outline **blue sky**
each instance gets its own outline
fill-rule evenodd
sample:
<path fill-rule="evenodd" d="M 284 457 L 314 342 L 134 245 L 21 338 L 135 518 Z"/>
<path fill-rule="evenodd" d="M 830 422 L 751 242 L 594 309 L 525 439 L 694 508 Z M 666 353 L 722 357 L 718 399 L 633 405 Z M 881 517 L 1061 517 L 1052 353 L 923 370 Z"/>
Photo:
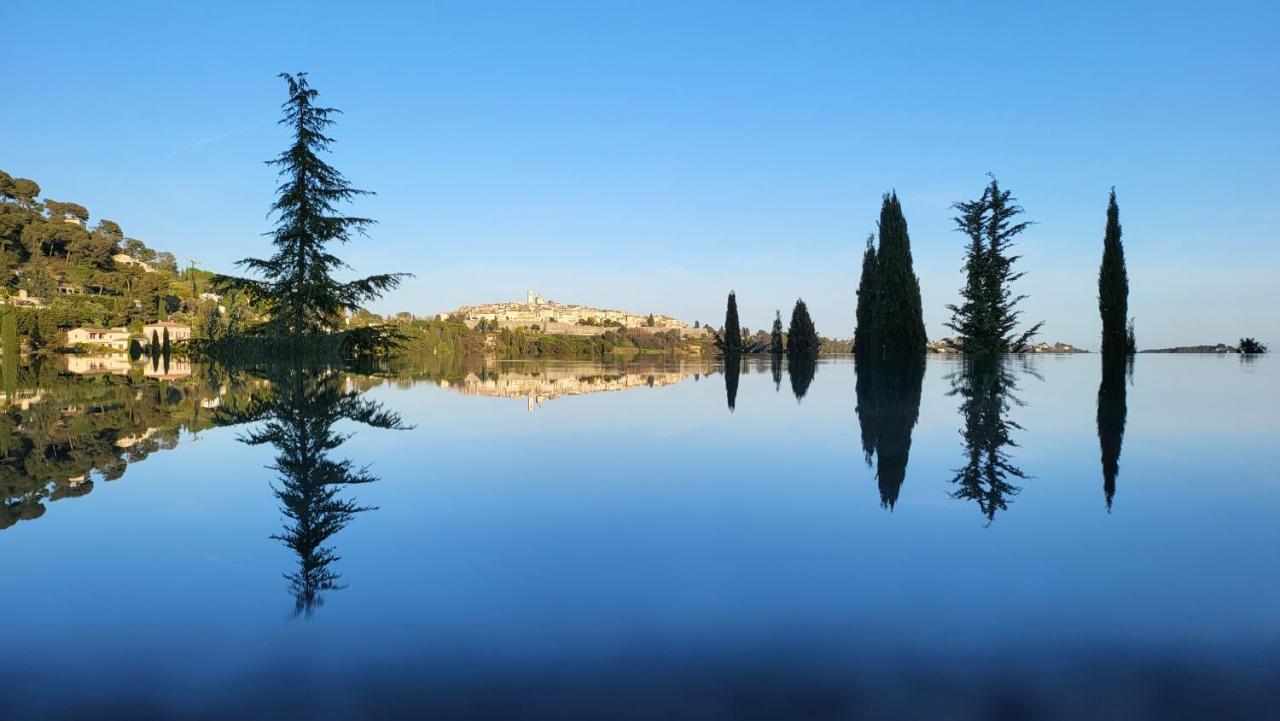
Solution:
<path fill-rule="evenodd" d="M 1096 278 L 1108 187 L 1119 193 L 1140 346 L 1211 342 L 1253 334 L 1280 344 L 1280 138 L 1280 12 L 1273 3 L 1072 3 L 1033 9 L 1021 3 L 483 3 L 225 3 L 63 3 L 56 14 L 31 3 L 0 9 L 13 63 L 0 116 L 0 169 L 39 180 L 50 198 L 78 201 L 156 247 L 226 272 L 239 257 L 263 253 L 275 178 L 263 163 L 287 142 L 275 121 L 284 90 L 278 71 L 307 70 L 325 101 L 343 110 L 332 160 L 356 185 L 378 192 L 352 209 L 380 220 L 370 236 L 339 252 L 361 273 L 403 270 L 417 275 L 375 308 L 430 313 L 470 303 L 519 298 L 531 287 L 556 300 L 664 313 L 720 324 L 727 290 L 736 288 L 745 325 L 763 327 L 802 295 L 824 335 L 851 335 L 859 257 L 885 191 L 896 187 L 908 217 L 930 337 L 945 336 L 946 304 L 955 300 L 963 240 L 951 230 L 949 204 L 978 194 L 990 170 L 1014 191 L 1037 224 L 1023 241 L 1027 317 L 1047 320 L 1044 338 L 1097 347 Z"/>

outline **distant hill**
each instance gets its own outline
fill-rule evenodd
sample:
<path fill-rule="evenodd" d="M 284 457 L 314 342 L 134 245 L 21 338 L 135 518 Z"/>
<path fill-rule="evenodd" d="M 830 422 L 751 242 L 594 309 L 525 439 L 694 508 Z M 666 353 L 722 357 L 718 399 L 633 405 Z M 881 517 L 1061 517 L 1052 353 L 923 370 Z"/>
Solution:
<path fill-rule="evenodd" d="M 1142 353 L 1240 353 L 1239 348 L 1221 343 L 1213 345 L 1204 345 L 1184 346 L 1156 349 L 1148 349 L 1140 351 Z"/>

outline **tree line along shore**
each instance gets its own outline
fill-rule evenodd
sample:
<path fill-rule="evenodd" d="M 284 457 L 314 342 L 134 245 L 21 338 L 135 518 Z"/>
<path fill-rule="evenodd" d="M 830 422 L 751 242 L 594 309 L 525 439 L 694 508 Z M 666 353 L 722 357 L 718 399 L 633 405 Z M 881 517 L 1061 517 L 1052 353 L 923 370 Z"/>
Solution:
<path fill-rule="evenodd" d="M 1024 323 L 1015 244 L 1032 223 L 1015 197 L 993 174 L 975 198 L 954 202 L 953 223 L 965 241 L 959 302 L 946 307 L 954 337 L 929 345 L 918 279 L 914 271 L 906 215 L 895 191 L 884 194 L 876 231 L 867 237 L 856 291 L 855 328 L 850 342 L 820 337 L 803 300 L 797 298 L 785 329 L 779 309 L 769 330 L 752 333 L 739 322 L 735 292 L 729 292 L 723 326 L 700 338 L 657 329 L 619 328 L 586 337 L 550 334 L 541 329 L 471 326 L 447 318 L 379 317 L 365 307 L 412 276 L 389 272 L 341 282 L 334 274 L 346 265 L 331 249 L 365 235 L 375 220 L 341 213 L 342 207 L 369 193 L 350 184 L 324 157 L 334 142 L 327 134 L 338 110 L 321 105 L 306 73 L 281 74 L 288 92 L 279 124 L 291 132 L 291 144 L 270 162 L 282 177 L 272 206 L 271 255 L 239 260 L 244 276 L 217 274 L 199 269 L 197 259 L 183 260 L 126 235 L 119 223 L 101 218 L 91 225 L 89 209 L 76 203 L 43 198 L 37 182 L 0 171 L 0 351 L 9 356 L 75 345 L 72 331 L 111 331 L 154 353 L 162 343 L 144 333 L 149 324 L 170 323 L 182 328 L 180 350 L 226 361 L 315 356 L 346 360 L 404 353 L 491 354 L 508 357 L 654 352 L 786 355 L 793 364 L 814 359 L 821 353 L 850 352 L 867 364 L 922 357 L 927 352 L 956 352 L 975 357 L 1030 352 L 1071 352 L 1065 344 L 1034 344 L 1044 321 Z M 1128 358 L 1137 352 L 1135 323 L 1128 310 L 1129 283 L 1115 188 L 1108 197 L 1098 280 L 1101 353 L 1108 358 Z M 1244 337 L 1234 346 L 1219 346 L 1205 352 L 1266 353 L 1265 343 Z"/>

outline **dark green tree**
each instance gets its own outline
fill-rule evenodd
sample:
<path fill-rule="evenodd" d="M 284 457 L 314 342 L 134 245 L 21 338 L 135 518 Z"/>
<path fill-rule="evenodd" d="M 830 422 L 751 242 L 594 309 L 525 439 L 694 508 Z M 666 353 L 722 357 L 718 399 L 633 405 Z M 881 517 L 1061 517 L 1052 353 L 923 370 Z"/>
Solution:
<path fill-rule="evenodd" d="M 1131 318 L 1128 323 L 1126 329 L 1126 353 L 1129 355 L 1133 355 L 1137 353 L 1137 347 L 1134 320 Z"/>
<path fill-rule="evenodd" d="M 798 299 L 794 307 L 787 336 L 787 352 L 789 360 L 794 361 L 798 359 L 815 360 L 820 352 L 821 342 L 803 299 Z"/>
<path fill-rule="evenodd" d="M 159 334 L 155 329 L 152 329 L 151 342 L 149 352 L 153 358 L 159 354 L 161 346 Z"/>
<path fill-rule="evenodd" d="M 1239 352 L 1250 355 L 1257 354 L 1264 354 L 1268 352 L 1268 346 L 1252 337 L 1247 337 L 1239 339 Z"/>
<path fill-rule="evenodd" d="M 223 279 L 223 285 L 248 289 L 264 306 L 270 319 L 265 330 L 271 336 L 290 339 L 293 347 L 299 351 L 307 341 L 333 334 L 341 328 L 344 311 L 352 312 L 397 286 L 407 274 L 383 274 L 345 282 L 335 279 L 334 272 L 349 267 L 329 251 L 331 244 L 351 241 L 353 233 L 365 234 L 373 219 L 339 214 L 337 207 L 369 192 L 353 188 L 340 172 L 320 158 L 334 142 L 325 132 L 334 122 L 335 109 L 316 105 L 317 91 L 310 87 L 305 73 L 292 74 L 280 74 L 287 84 L 289 95 L 280 124 L 292 130 L 293 141 L 289 148 L 268 163 L 277 167 L 283 180 L 271 209 L 277 223 L 272 235 L 276 253 L 268 259 L 246 258 L 239 263 L 261 279 Z"/>
<path fill-rule="evenodd" d="M 864 358 L 871 355 L 871 340 L 873 328 L 873 313 L 876 302 L 875 297 L 877 258 L 874 242 L 875 234 L 869 234 L 866 243 L 857 293 L 856 322 L 852 352 Z"/>
<path fill-rule="evenodd" d="M 732 290 L 728 296 L 725 320 L 724 326 L 720 336 L 717 340 L 717 345 L 724 355 L 739 355 L 742 351 L 742 337 L 735 294 Z"/>
<path fill-rule="evenodd" d="M 785 352 L 785 339 L 783 330 L 783 326 L 780 315 L 780 311 L 775 311 L 775 318 L 772 328 L 770 338 L 770 352 L 776 356 Z"/>
<path fill-rule="evenodd" d="M 1122 241 L 1122 230 L 1119 221 L 1119 213 L 1114 187 L 1109 196 L 1103 254 L 1098 279 L 1098 301 L 1102 324 L 1102 337 L 1101 350 L 1104 355 L 1123 355 L 1128 351 L 1127 334 L 1129 285 Z"/>
<path fill-rule="evenodd" d="M 1020 257 L 1011 254 L 1015 239 L 1031 225 L 1031 221 L 1017 221 L 1018 216 L 1024 212 L 1008 190 L 1002 190 L 994 176 L 978 200 L 957 202 L 952 206 L 959 214 L 953 218 L 959 231 L 965 234 L 969 241 L 965 254 L 966 284 L 961 290 L 961 303 L 948 305 L 953 318 L 946 326 L 957 332 L 961 351 L 968 354 L 993 354 L 1024 351 L 1029 340 L 1039 332 L 1043 321 L 1020 333 L 1016 331 L 1021 312 L 1016 308 L 1026 295 L 1014 295 L 1011 285 L 1023 276 L 1012 267 Z"/>
<path fill-rule="evenodd" d="M 927 342 L 919 283 L 914 271 L 907 225 L 900 202 L 895 193 L 884 195 L 879 223 L 879 246 L 876 253 L 874 280 L 874 307 L 872 315 L 871 351 L 880 358 L 924 354 Z"/>

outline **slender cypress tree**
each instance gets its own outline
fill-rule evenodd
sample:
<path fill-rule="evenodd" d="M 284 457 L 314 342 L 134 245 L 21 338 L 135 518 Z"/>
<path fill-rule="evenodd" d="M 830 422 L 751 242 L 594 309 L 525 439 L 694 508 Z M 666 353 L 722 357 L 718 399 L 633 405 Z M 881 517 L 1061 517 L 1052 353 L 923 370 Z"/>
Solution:
<path fill-rule="evenodd" d="M 1104 498 L 1107 510 L 1111 510 L 1115 493 L 1127 414 L 1127 402 L 1126 361 L 1122 353 L 1103 354 L 1102 363 L 1102 377 L 1097 396 L 1097 430 L 1100 446 L 1104 485 Z"/>
<path fill-rule="evenodd" d="M 167 303 L 166 298 L 162 297 L 157 300 L 157 318 L 158 322 L 163 322 L 168 320 L 167 309 Z"/>
<path fill-rule="evenodd" d="M 1015 221 L 1024 211 L 1008 190 L 1002 190 L 994 176 L 978 200 L 958 202 L 952 206 L 959 213 L 953 219 L 958 229 L 969 238 L 965 260 L 966 285 L 961 289 L 962 303 L 946 306 L 954 314 L 947 326 L 958 333 L 961 350 L 968 354 L 993 354 L 1025 351 L 1028 342 L 1043 327 L 1043 321 L 1020 333 L 1016 330 L 1021 312 L 1016 307 L 1027 296 L 1014 294 L 1010 286 L 1024 275 L 1012 268 L 1019 257 L 1010 253 L 1015 239 L 1031 225 L 1032 221 Z"/>
<path fill-rule="evenodd" d="M 154 358 L 158 356 L 161 347 L 159 333 L 153 329 L 151 338 L 150 351 L 150 355 Z"/>
<path fill-rule="evenodd" d="M 871 340 L 873 324 L 873 311 L 875 304 L 875 291 L 877 260 L 877 254 L 874 244 L 875 234 L 868 234 L 862 264 L 860 280 L 857 292 L 856 323 L 852 352 L 864 358 L 871 356 Z"/>
<path fill-rule="evenodd" d="M 1114 187 L 1109 196 L 1103 254 L 1098 279 L 1099 288 L 1098 301 L 1102 324 L 1102 351 L 1104 355 L 1126 354 L 1128 348 L 1126 324 L 1128 320 L 1128 297 L 1129 287 L 1122 240 L 1122 230 L 1119 221 L 1119 213 Z"/>
<path fill-rule="evenodd" d="M 900 202 L 895 193 L 884 194 L 879 224 L 879 247 L 876 254 L 874 305 L 872 321 L 871 351 L 881 358 L 923 354 L 927 343 L 918 278 L 914 272 L 907 225 Z"/>
<path fill-rule="evenodd" d="M 785 352 L 785 342 L 782 322 L 780 316 L 780 311 L 775 311 L 775 318 L 772 328 L 771 333 L 770 352 L 776 356 Z"/>
<path fill-rule="evenodd" d="M 723 335 L 719 340 L 720 349 L 726 355 L 739 355 L 742 350 L 742 339 L 735 293 L 731 291 L 728 296 Z"/>
<path fill-rule="evenodd" d="M 787 336 L 787 353 L 790 361 L 804 360 L 811 361 L 817 358 L 820 350 L 821 341 L 803 300 L 799 298 L 794 307 Z"/>
<path fill-rule="evenodd" d="M 272 210 L 277 222 L 272 235 L 276 253 L 268 259 L 246 258 L 238 263 L 263 279 L 259 280 L 222 278 L 225 285 L 248 290 L 266 303 L 270 319 L 266 332 L 290 339 L 295 349 L 300 349 L 304 340 L 332 334 L 341 329 L 344 311 L 352 312 L 398 285 L 407 274 L 383 274 L 346 282 L 336 280 L 333 272 L 348 267 L 327 249 L 332 243 L 348 243 L 354 233 L 365 234 L 373 219 L 342 215 L 336 208 L 370 192 L 353 188 L 340 172 L 322 160 L 321 154 L 328 152 L 334 140 L 324 133 L 335 122 L 331 117 L 341 111 L 315 104 L 319 92 L 310 87 L 305 73 L 279 75 L 287 84 L 289 95 L 280 124 L 293 130 L 292 145 L 268 163 L 277 167 L 282 178 Z"/>

